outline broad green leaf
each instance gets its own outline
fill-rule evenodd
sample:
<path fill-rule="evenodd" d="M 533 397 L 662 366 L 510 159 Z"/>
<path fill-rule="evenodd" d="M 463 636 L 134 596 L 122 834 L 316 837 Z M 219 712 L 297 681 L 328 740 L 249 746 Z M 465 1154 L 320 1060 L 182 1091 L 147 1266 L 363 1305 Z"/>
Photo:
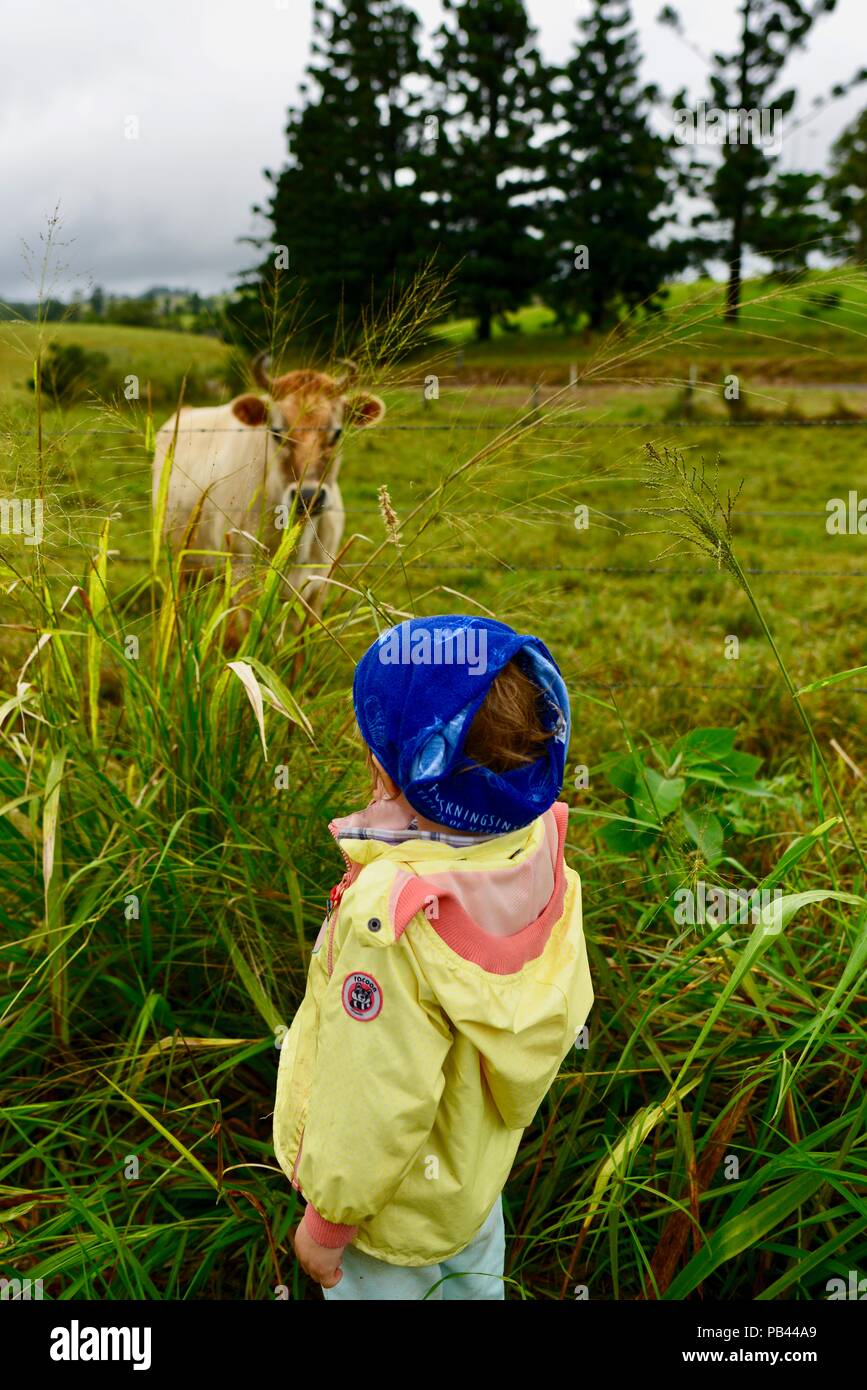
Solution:
<path fill-rule="evenodd" d="M 600 838 L 606 846 L 618 853 L 632 854 L 654 842 L 659 836 L 656 828 L 648 829 L 633 821 L 623 818 L 604 825 L 600 831 Z"/>
<path fill-rule="evenodd" d="M 770 797 L 774 794 L 751 776 L 737 776 L 710 765 L 689 768 L 688 774 L 689 780 L 704 782 L 731 791 L 738 792 L 753 797 Z"/>
<path fill-rule="evenodd" d="M 609 782 L 626 796 L 631 796 L 635 787 L 636 777 L 636 770 L 633 758 L 626 757 L 617 761 L 608 768 L 605 774 Z"/>
<path fill-rule="evenodd" d="M 722 1264 L 754 1246 L 812 1196 L 825 1180 L 824 1172 L 804 1172 L 722 1224 L 673 1281 L 665 1296 L 667 1300 L 679 1300 L 684 1298 Z"/>
<path fill-rule="evenodd" d="M 736 734 L 735 730 L 728 728 L 707 727 L 692 730 L 673 744 L 673 753 L 682 752 L 685 766 L 690 766 L 693 762 L 718 761 L 725 760 L 733 750 Z"/>
<path fill-rule="evenodd" d="M 637 776 L 634 797 L 635 808 L 639 815 L 652 820 L 664 820 L 677 808 L 686 788 L 685 779 L 681 777 L 665 778 L 652 768 L 646 767 L 645 772 L 646 783 L 642 777 Z"/>
<path fill-rule="evenodd" d="M 700 850 L 708 865 L 713 865 L 722 857 L 724 836 L 722 825 L 716 815 L 711 812 L 701 810 L 693 812 L 684 808 L 683 813 L 684 825 L 688 834 Z"/>

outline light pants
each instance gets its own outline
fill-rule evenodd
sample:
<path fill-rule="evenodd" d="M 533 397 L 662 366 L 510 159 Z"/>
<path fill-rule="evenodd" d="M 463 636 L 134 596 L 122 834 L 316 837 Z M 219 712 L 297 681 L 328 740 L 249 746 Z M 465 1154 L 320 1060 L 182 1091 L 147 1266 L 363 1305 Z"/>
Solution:
<path fill-rule="evenodd" d="M 350 1245 L 345 1248 L 342 1261 L 343 1277 L 334 1288 L 322 1290 L 326 1301 L 385 1300 L 441 1301 L 446 1300 L 504 1300 L 503 1277 L 505 1245 L 502 1199 L 498 1198 L 488 1218 L 468 1246 L 459 1253 L 437 1264 L 418 1267 L 406 1267 L 389 1264 L 365 1253 Z"/>

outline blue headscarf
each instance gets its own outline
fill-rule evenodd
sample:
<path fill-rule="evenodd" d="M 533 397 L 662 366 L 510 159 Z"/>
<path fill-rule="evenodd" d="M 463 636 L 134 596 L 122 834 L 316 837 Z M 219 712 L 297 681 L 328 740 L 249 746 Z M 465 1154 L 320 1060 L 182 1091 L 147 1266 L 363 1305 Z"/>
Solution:
<path fill-rule="evenodd" d="M 560 670 L 544 643 L 533 635 L 521 635 L 503 623 L 485 618 L 449 615 L 406 621 L 382 633 L 356 666 L 353 690 L 355 712 L 362 737 L 414 809 L 428 819 L 456 830 L 479 833 L 503 833 L 525 826 L 549 808 L 561 793 L 570 728 L 570 707 Z M 499 774 L 478 764 L 463 753 L 467 732 L 494 679 L 512 659 L 538 688 L 541 726 L 553 733 L 538 760 Z"/>

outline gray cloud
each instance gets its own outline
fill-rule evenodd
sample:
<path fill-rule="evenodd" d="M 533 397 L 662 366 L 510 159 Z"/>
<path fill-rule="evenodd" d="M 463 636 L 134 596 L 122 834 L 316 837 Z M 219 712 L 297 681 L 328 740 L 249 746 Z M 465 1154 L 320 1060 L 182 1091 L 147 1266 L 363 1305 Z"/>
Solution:
<path fill-rule="evenodd" d="M 285 109 L 294 99 L 309 54 L 311 0 L 88 0 L 84 7 L 57 0 L 7 0 L 4 9 L 5 69 L 0 114 L 4 196 L 0 210 L 0 296 L 6 300 L 33 296 L 23 270 L 22 239 L 37 249 L 49 215 L 59 202 L 68 269 L 60 287 L 67 292 L 93 281 L 113 291 L 137 292 L 156 282 L 208 291 L 229 287 L 252 253 L 237 240 L 255 229 L 251 206 L 268 195 L 262 167 L 280 168 L 285 153 Z M 859 51 L 858 0 L 841 0 L 836 13 L 816 26 L 807 52 L 794 59 L 789 75 L 804 96 L 803 113 L 811 98 L 852 73 Z M 705 93 L 704 62 L 654 21 L 662 0 L 637 0 L 633 7 L 646 54 L 645 75 L 670 91 L 687 81 L 694 99 Z M 784 160 L 791 167 L 823 167 L 830 142 L 867 99 L 866 89 L 836 105 L 787 138 Z M 577 16 L 587 10 L 586 0 L 528 0 L 547 57 L 563 58 L 571 46 Z M 704 51 L 733 42 L 737 24 L 736 0 L 711 6 L 704 0 L 687 0 L 680 8 Z M 416 0 L 415 7 L 430 31 L 441 15 L 439 0 Z M 129 116 L 139 119 L 139 139 L 124 137 Z"/>

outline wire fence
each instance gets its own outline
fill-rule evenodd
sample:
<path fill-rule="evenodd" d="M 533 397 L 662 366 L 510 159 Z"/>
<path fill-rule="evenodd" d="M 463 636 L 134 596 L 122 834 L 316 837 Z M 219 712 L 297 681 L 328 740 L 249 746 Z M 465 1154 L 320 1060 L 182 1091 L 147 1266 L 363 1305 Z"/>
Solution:
<path fill-rule="evenodd" d="M 522 576 L 536 574 L 614 574 L 623 576 L 692 577 L 702 574 L 717 574 L 721 571 L 715 566 L 697 566 L 681 569 L 651 566 L 582 566 L 515 564 L 497 558 L 487 565 L 476 562 L 456 564 L 429 564 L 409 559 L 413 572 L 476 574 L 481 573 Z M 751 576 L 848 579 L 853 578 L 867 578 L 867 570 L 779 569 L 741 565 L 742 572 Z M 137 565 L 151 565 L 147 556 L 126 556 L 108 551 L 109 559 L 114 563 Z M 371 568 L 371 560 L 361 560 L 354 562 L 341 561 L 340 570 L 350 572 L 354 570 Z M 260 554 L 253 552 L 233 552 L 230 557 L 235 561 L 258 560 L 267 565 Z M 331 564 L 298 566 L 313 574 L 316 570 L 331 571 Z"/>
<path fill-rule="evenodd" d="M 592 430 L 626 433 L 660 429 L 822 429 L 867 427 L 867 417 L 809 418 L 777 416 L 738 419 L 734 413 L 728 416 L 689 415 L 675 419 L 665 417 L 608 421 L 577 419 L 543 420 L 541 433 L 552 430 L 576 433 Z M 412 572 L 471 575 L 483 573 L 519 577 L 531 575 L 603 575 L 647 579 L 691 578 L 720 572 L 716 565 L 694 565 L 684 568 L 656 565 L 556 565 L 517 564 L 494 558 L 488 564 L 473 562 L 431 564 L 412 560 Z M 712 692 L 717 696 L 744 692 L 786 695 L 785 683 L 646 681 L 642 680 L 593 678 L 576 675 L 571 679 L 576 689 Z M 376 434 L 506 433 L 527 424 L 527 415 L 522 419 L 447 423 L 385 424 L 377 426 Z M 743 565 L 744 573 L 750 576 L 845 580 L 867 579 L 867 569 L 781 568 Z M 42 440 L 71 442 L 92 437 L 143 440 L 153 437 L 149 426 L 108 429 L 74 429 L 58 432 L 42 432 Z M 825 509 L 766 509 L 738 511 L 736 519 L 827 518 Z M 532 504 L 532 514 L 521 519 L 527 523 L 575 526 L 573 512 Z M 598 512 L 605 519 L 676 512 L 677 508 L 635 508 Z M 184 428 L 182 434 L 250 434 L 250 426 Z M 867 694 L 867 687 L 840 684 L 821 692 L 836 696 Z M 148 566 L 148 557 L 109 553 L 112 563 Z M 382 516 L 379 507 L 347 507 L 346 516 Z M 0 437 L 37 437 L 37 430 L 0 428 Z M 340 562 L 342 572 L 370 569 L 370 561 Z M 294 426 L 293 432 L 333 433 L 330 426 Z M 524 407 L 530 416 L 544 408 L 537 392 Z M 630 479 L 606 478 L 582 481 L 583 485 L 621 483 Z M 490 510 L 474 512 L 460 511 L 463 518 L 492 516 Z M 262 558 L 232 554 L 235 559 Z"/>
<path fill-rule="evenodd" d="M 575 511 L 543 506 L 534 502 L 509 502 L 500 515 L 503 520 L 514 521 L 522 525 L 568 525 L 569 529 L 586 530 L 575 526 Z M 742 519 L 828 519 L 827 506 L 818 505 L 811 509 L 738 509 L 733 518 L 735 522 Z M 595 507 L 586 502 L 576 505 L 588 505 L 589 515 L 608 520 L 637 516 L 661 518 L 666 515 L 676 516 L 680 510 L 675 507 L 654 506 L 614 509 Z M 370 516 L 382 517 L 381 507 L 343 506 L 345 517 Z M 462 520 L 475 519 L 491 519 L 491 509 L 472 509 L 461 506 L 459 514 Z M 150 501 L 132 501 L 124 497 L 123 506 L 126 511 L 149 508 Z M 583 486 L 628 481 L 632 480 L 613 478 L 581 481 Z M 83 516 L 94 514 L 82 508 L 77 514 Z M 71 516 L 77 515 L 75 509 L 70 509 L 64 515 Z M 12 500 L 0 497 L 0 502 Z M 52 498 L 59 496 L 56 492 L 51 494 Z"/>
<path fill-rule="evenodd" d="M 666 690 L 699 690 L 716 692 L 733 690 L 759 692 L 774 691 L 787 696 L 788 692 L 782 679 L 774 684 L 724 682 L 692 683 L 675 682 L 659 683 L 628 680 L 596 680 L 578 676 L 572 679 L 572 683 L 576 686 L 590 685 L 595 688 L 615 690 L 619 688 L 642 689 L 659 691 Z M 867 694 L 867 687 L 837 685 L 828 687 L 822 694 L 839 695 L 847 693 L 852 694 Z"/>
<path fill-rule="evenodd" d="M 663 417 L 615 422 L 599 421 L 545 421 L 544 430 L 568 430 L 574 432 L 588 430 L 631 431 L 654 428 L 731 429 L 766 428 L 807 429 L 867 427 L 867 416 L 855 418 L 799 418 L 732 419 L 724 417 L 669 419 Z M 522 425 L 520 419 L 503 422 L 491 422 L 436 424 L 376 425 L 376 436 L 388 433 L 505 433 Z M 107 430 L 76 430 L 42 433 L 42 440 L 71 440 L 94 436 L 136 438 L 147 438 L 147 428 L 129 428 Z M 179 435 L 200 434 L 251 434 L 250 426 L 200 427 L 179 429 Z M 23 430 L 0 427 L 0 436 L 36 437 L 39 432 L 31 429 Z M 334 433 L 331 426 L 296 426 L 292 433 Z"/>

